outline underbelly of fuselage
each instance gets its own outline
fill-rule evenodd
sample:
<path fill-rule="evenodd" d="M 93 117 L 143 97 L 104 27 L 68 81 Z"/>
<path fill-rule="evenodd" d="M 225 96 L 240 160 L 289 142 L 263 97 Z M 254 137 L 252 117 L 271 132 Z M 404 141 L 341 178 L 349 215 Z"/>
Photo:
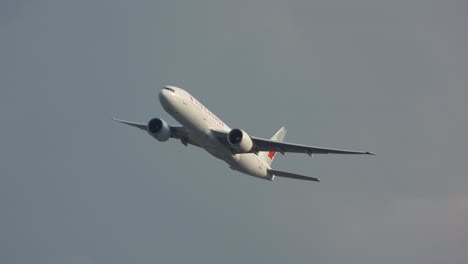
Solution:
<path fill-rule="evenodd" d="M 265 179 L 272 180 L 272 176 L 268 174 L 268 168 L 258 155 L 252 153 L 240 154 L 233 154 L 229 147 L 225 146 L 215 135 L 211 133 L 212 129 L 223 129 L 216 125 L 216 123 L 211 120 L 196 108 L 192 107 L 184 102 L 170 105 L 162 105 L 164 109 L 186 129 L 191 140 L 196 143 L 210 154 L 215 157 L 226 162 L 231 169 L 253 176 Z"/>

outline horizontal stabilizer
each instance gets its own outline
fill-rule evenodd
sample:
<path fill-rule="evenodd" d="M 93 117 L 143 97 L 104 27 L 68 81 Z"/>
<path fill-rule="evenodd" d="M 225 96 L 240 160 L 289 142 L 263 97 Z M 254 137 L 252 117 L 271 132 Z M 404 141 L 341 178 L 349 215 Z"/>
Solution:
<path fill-rule="evenodd" d="M 304 180 L 320 182 L 321 181 L 317 178 L 306 176 L 301 175 L 287 172 L 275 170 L 270 169 L 268 170 L 269 174 L 279 177 L 289 178 L 294 179 Z"/>

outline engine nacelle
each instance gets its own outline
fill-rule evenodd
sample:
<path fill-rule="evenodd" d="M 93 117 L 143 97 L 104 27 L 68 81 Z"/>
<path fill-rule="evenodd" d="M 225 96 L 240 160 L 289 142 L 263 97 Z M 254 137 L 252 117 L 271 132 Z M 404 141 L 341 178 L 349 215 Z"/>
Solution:
<path fill-rule="evenodd" d="M 171 132 L 170 128 L 164 120 L 157 118 L 153 118 L 148 122 L 147 127 L 147 131 L 150 135 L 156 139 L 161 142 L 166 141 L 171 137 Z"/>
<path fill-rule="evenodd" d="M 244 131 L 240 129 L 232 129 L 229 133 L 227 139 L 230 145 L 235 149 L 241 153 L 247 153 L 251 151 L 253 146 L 253 143 L 249 135 Z"/>

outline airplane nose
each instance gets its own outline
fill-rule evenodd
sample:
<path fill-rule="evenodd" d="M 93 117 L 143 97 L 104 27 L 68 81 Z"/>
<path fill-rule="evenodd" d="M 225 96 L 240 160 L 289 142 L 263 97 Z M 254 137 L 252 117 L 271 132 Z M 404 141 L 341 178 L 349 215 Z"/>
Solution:
<path fill-rule="evenodd" d="M 167 93 L 168 91 L 164 89 L 161 89 L 159 93 L 159 100 L 162 105 L 164 105 L 168 103 L 168 95 Z"/>
<path fill-rule="evenodd" d="M 159 100 L 161 101 L 165 99 L 166 98 L 165 89 L 161 89 L 158 96 L 159 96 Z"/>
<path fill-rule="evenodd" d="M 159 93 L 159 99 L 162 105 L 166 105 L 171 104 L 171 99 L 174 97 L 175 93 L 175 89 L 169 86 L 165 86 Z"/>

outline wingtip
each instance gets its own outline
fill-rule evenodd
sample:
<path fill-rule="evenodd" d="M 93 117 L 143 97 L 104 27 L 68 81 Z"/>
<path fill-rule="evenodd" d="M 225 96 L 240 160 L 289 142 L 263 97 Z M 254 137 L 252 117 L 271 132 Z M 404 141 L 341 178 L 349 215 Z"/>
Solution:
<path fill-rule="evenodd" d="M 112 120 L 117 122 L 124 123 L 126 122 L 124 120 L 113 117 Z"/>
<path fill-rule="evenodd" d="M 371 155 L 376 155 L 376 153 L 372 152 L 367 152 L 364 154 Z"/>
<path fill-rule="evenodd" d="M 112 120 L 116 122 L 123 123 L 124 123 L 123 120 L 121 120 L 117 118 L 113 117 Z"/>

